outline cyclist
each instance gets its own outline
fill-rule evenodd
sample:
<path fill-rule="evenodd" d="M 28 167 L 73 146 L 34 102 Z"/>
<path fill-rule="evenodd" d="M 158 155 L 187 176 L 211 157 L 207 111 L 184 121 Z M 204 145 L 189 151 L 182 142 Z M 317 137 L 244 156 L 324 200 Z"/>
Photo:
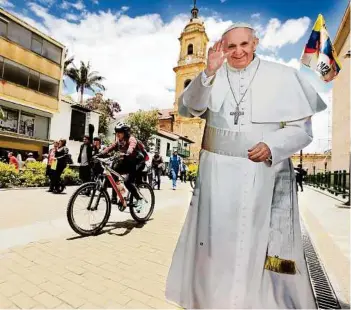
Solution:
<path fill-rule="evenodd" d="M 112 151 L 117 150 L 122 153 L 125 153 L 121 156 L 121 160 L 116 163 L 114 163 L 112 168 L 117 172 L 121 174 L 129 174 L 125 182 L 125 185 L 130 192 L 136 199 L 136 205 L 137 209 L 141 209 L 142 200 L 134 183 L 136 179 L 141 177 L 141 172 L 145 166 L 145 159 L 138 141 L 134 136 L 130 134 L 130 126 L 123 122 L 118 122 L 115 127 L 116 142 L 106 148 L 96 156 L 100 157 L 109 153 Z M 111 204 L 117 204 L 117 194 L 113 189 Z"/>

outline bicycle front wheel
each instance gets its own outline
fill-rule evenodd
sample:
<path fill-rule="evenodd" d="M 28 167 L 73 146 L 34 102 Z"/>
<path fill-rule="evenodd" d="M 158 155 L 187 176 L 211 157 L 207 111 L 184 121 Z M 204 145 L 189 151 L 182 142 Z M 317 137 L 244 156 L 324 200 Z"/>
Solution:
<path fill-rule="evenodd" d="M 142 183 L 138 185 L 136 185 L 139 191 L 139 192 L 142 196 L 142 200 L 137 203 L 135 197 L 131 196 L 130 202 L 129 204 L 131 216 L 132 216 L 134 220 L 140 223 L 144 223 L 149 220 L 154 210 L 155 202 L 155 197 L 154 192 L 151 186 L 147 183 Z"/>
<path fill-rule="evenodd" d="M 67 217 L 70 227 L 77 233 L 82 236 L 89 236 L 98 234 L 106 224 L 110 216 L 111 210 L 111 202 L 108 193 L 103 189 L 98 189 L 96 182 L 90 182 L 82 185 L 75 191 L 69 201 L 67 209 Z"/>

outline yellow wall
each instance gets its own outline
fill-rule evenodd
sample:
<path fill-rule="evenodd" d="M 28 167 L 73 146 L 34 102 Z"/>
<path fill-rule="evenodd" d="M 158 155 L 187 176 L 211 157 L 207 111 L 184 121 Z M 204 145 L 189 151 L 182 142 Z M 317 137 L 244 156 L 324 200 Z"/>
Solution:
<path fill-rule="evenodd" d="M 7 40 L 1 37 L 0 38 L 0 55 L 11 60 L 30 68 L 36 71 L 51 77 L 57 80 L 61 80 L 61 69 L 60 65 L 54 63 L 45 58 L 23 48 L 18 45 Z"/>
<path fill-rule="evenodd" d="M 0 138 L 0 147 L 3 148 L 14 149 L 21 150 L 38 152 L 41 156 L 42 154 L 42 150 L 43 146 L 40 144 L 35 144 L 32 142 L 17 141 L 11 141 L 3 140 L 3 138 Z"/>
<path fill-rule="evenodd" d="M 345 53 L 350 50 L 350 34 L 348 34 L 346 41 L 341 49 L 339 56 L 342 67 L 340 73 L 334 81 L 333 94 L 332 121 L 332 155 L 333 153 L 332 166 L 332 170 L 349 170 L 350 135 L 350 124 L 351 120 L 350 113 L 350 88 L 351 84 L 350 79 L 350 58 L 344 58 Z"/>
<path fill-rule="evenodd" d="M 58 99 L 48 96 L 32 90 L 25 87 L 19 86 L 6 81 L 3 83 L 0 79 L 0 98 L 6 100 L 18 102 L 32 108 L 44 108 L 53 112 L 58 111 Z"/>
<path fill-rule="evenodd" d="M 315 171 L 316 173 L 321 172 L 321 173 L 325 172 L 325 160 L 327 163 L 327 171 L 332 171 L 331 166 L 331 155 L 319 154 L 303 154 L 302 161 L 302 165 L 305 170 L 308 169 L 308 174 L 313 174 L 313 166 L 315 166 Z M 294 155 L 291 157 L 294 167 L 297 167 L 300 162 L 300 156 L 298 155 Z"/>

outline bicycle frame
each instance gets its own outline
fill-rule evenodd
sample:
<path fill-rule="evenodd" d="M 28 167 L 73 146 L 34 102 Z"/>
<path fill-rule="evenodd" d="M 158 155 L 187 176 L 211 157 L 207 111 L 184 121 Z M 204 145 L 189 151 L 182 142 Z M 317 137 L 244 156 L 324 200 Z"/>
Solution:
<path fill-rule="evenodd" d="M 118 177 L 119 180 L 125 181 L 125 178 L 121 175 L 115 171 L 111 168 L 106 165 L 103 165 L 104 169 L 104 173 L 103 173 L 109 181 L 113 189 L 117 194 L 119 198 L 122 205 L 125 205 L 125 201 L 126 202 L 123 196 L 119 190 L 115 181 L 113 177 L 113 175 L 117 177 Z"/>

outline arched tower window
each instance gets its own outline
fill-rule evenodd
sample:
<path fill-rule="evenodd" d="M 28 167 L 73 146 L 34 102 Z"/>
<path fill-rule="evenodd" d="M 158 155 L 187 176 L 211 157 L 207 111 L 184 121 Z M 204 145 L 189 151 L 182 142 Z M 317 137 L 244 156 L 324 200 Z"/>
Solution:
<path fill-rule="evenodd" d="M 190 84 L 191 80 L 189 79 L 187 79 L 184 83 L 184 89 Z"/>
<path fill-rule="evenodd" d="M 192 55 L 193 53 L 193 44 L 189 44 L 187 49 L 187 53 L 188 55 Z"/>

